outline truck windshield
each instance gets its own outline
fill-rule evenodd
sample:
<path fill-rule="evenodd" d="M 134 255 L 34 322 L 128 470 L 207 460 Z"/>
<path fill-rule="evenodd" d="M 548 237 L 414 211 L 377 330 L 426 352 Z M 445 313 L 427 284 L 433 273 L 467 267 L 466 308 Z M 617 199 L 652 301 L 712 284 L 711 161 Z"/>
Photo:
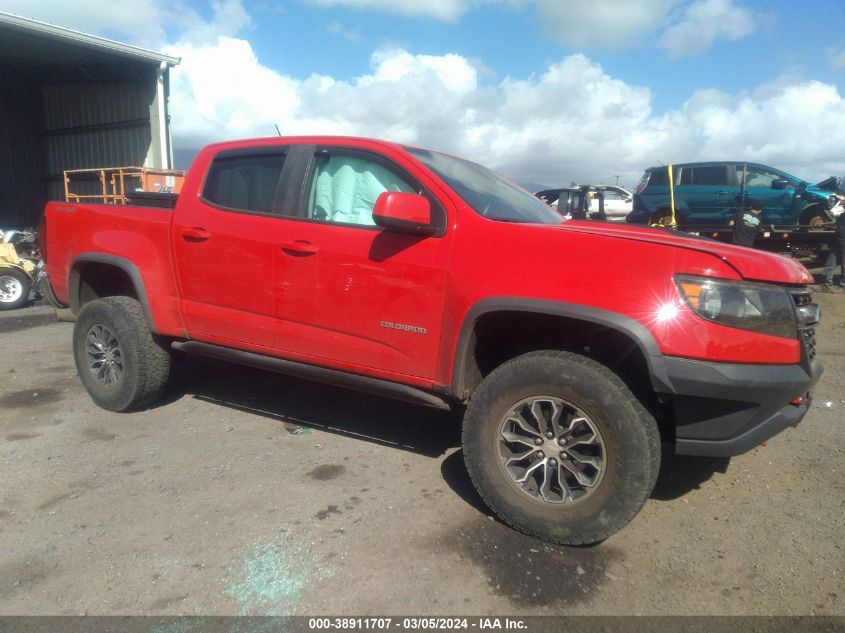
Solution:
<path fill-rule="evenodd" d="M 479 214 L 491 220 L 525 223 L 560 224 L 564 218 L 545 204 L 524 190 L 504 179 L 485 167 L 475 163 L 437 152 L 410 147 L 406 150 L 430 169 L 456 192 Z"/>

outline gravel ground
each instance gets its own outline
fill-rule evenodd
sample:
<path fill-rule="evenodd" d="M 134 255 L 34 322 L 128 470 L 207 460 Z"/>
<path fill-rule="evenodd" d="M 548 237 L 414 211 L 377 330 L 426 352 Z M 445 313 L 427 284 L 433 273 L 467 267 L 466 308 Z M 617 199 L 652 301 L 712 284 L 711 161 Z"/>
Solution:
<path fill-rule="evenodd" d="M 765 446 L 730 461 L 667 457 L 653 497 L 630 526 L 601 545 L 589 548 L 557 548 L 522 535 L 493 520 L 470 486 L 460 453 L 458 416 L 207 360 L 187 359 L 162 404 L 139 413 L 113 414 L 94 407 L 77 379 L 70 350 L 71 324 L 57 322 L 51 309 L 38 306 L 0 315 L 0 615 L 21 614 L 656 614 L 845 614 L 845 295 L 817 295 L 824 316 L 818 339 L 826 371 L 816 391 L 814 407 L 799 428 L 786 431 Z"/>

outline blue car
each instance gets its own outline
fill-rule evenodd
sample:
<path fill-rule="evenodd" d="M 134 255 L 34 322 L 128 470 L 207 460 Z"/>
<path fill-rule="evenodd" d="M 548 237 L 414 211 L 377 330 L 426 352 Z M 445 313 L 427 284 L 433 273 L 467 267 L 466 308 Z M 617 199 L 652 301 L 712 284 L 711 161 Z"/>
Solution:
<path fill-rule="evenodd" d="M 748 208 L 754 199 L 763 203 L 762 224 L 780 227 L 802 227 L 808 230 L 823 230 L 825 222 L 831 222 L 843 209 L 841 192 L 824 189 L 834 180 L 834 190 L 841 179 L 831 179 L 815 185 L 774 168 L 759 164 L 736 161 L 673 164 L 674 193 L 677 224 L 682 228 L 726 227 L 739 209 Z M 669 224 L 671 220 L 668 167 L 662 166 L 647 168 L 634 194 L 632 211 L 626 218 L 626 222 L 644 224 Z"/>

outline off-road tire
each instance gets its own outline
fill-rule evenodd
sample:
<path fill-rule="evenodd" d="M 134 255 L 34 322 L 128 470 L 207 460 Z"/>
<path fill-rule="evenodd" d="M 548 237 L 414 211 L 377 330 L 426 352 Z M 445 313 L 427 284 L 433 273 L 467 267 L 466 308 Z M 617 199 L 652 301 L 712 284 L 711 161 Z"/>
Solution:
<path fill-rule="evenodd" d="M 171 357 L 167 350 L 150 331 L 141 306 L 135 298 L 116 296 L 96 300 L 84 305 L 79 313 L 74 326 L 73 341 L 74 357 L 78 373 L 88 393 L 99 407 L 116 412 L 138 409 L 159 399 L 167 383 L 171 368 Z M 86 348 L 88 336 L 95 326 L 105 327 L 113 336 L 120 348 L 122 368 L 120 376 L 114 384 L 106 385 L 99 383 L 89 364 Z"/>
<path fill-rule="evenodd" d="M 16 298 L 10 297 L 6 300 L 0 300 L 0 310 L 4 311 L 20 308 L 28 303 L 32 286 L 31 279 L 22 271 L 16 268 L 4 267 L 0 269 L 0 278 L 5 277 L 17 282 L 16 285 L 20 290 L 20 294 Z"/>
<path fill-rule="evenodd" d="M 577 354 L 560 351 L 538 351 L 522 355 L 498 367 L 483 380 L 473 395 L 465 415 L 462 438 L 465 462 L 474 485 L 486 504 L 505 522 L 519 530 L 544 540 L 564 545 L 585 545 L 603 541 L 629 523 L 640 510 L 653 490 L 659 470 L 661 450 L 657 423 L 617 375 L 596 361 Z M 589 417 L 602 436 L 605 444 L 605 470 L 601 479 L 588 496 L 573 504 L 553 504 L 526 494 L 508 476 L 502 464 L 497 446 L 502 423 L 517 402 L 540 395 L 559 398 L 574 405 Z"/>

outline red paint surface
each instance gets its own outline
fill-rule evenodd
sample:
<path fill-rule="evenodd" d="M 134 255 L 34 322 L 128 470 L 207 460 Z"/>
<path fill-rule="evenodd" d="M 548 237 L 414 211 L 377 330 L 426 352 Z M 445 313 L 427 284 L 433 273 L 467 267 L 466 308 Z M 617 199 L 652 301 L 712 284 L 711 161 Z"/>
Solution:
<path fill-rule="evenodd" d="M 799 342 L 721 326 L 699 318 L 685 306 L 672 280 L 678 273 L 801 285 L 813 281 L 802 265 L 784 257 L 648 229 L 573 221 L 554 226 L 506 223 L 484 219 L 399 145 L 363 139 L 311 138 L 260 139 L 213 145 L 202 150 L 189 171 L 174 211 L 134 207 L 56 203 L 48 204 L 48 273 L 58 300 L 68 301 L 69 267 L 78 254 L 95 252 L 120 256 L 133 262 L 143 277 L 156 330 L 164 335 L 203 340 L 426 387 L 449 384 L 459 331 L 469 309 L 480 300 L 498 297 L 526 297 L 598 308 L 630 317 L 649 329 L 663 354 L 711 361 L 790 364 L 799 361 Z M 291 218 L 233 213 L 203 203 L 198 195 L 211 159 L 219 150 L 271 145 L 316 144 L 352 147 L 378 154 L 415 177 L 446 210 L 448 227 L 442 236 L 416 236 Z M 677 317 L 661 322 L 657 313 L 667 304 L 678 307 Z M 386 327 L 384 323 L 418 327 L 418 332 Z"/>

